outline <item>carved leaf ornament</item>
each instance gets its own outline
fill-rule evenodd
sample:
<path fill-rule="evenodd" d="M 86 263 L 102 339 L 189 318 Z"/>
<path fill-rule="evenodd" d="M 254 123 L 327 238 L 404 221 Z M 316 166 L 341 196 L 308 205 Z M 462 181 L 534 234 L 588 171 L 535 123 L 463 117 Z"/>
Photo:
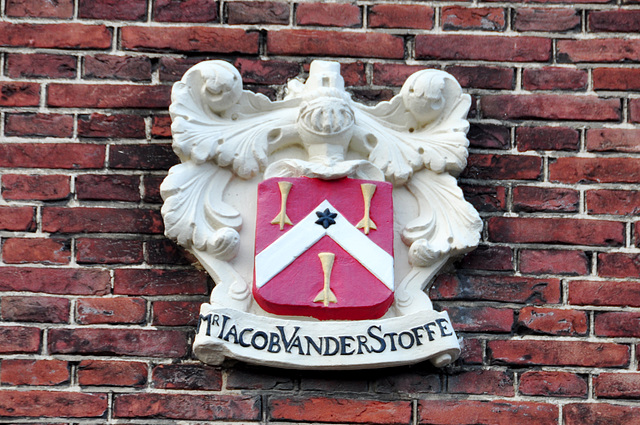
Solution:
<path fill-rule="evenodd" d="M 474 248 L 478 243 L 482 224 L 476 211 L 463 197 L 455 178 L 466 166 L 468 141 L 466 135 L 469 125 L 465 118 L 470 105 L 470 98 L 450 74 L 437 70 L 423 70 L 411 75 L 395 98 L 372 107 L 355 102 L 345 90 L 338 63 L 313 61 L 307 82 L 289 81 L 285 98 L 274 102 L 262 95 L 243 90 L 241 76 L 233 66 L 223 61 L 205 61 L 191 68 L 173 88 L 170 112 L 172 118 L 173 148 L 182 163 L 173 167 L 161 187 L 166 235 L 194 253 L 216 282 L 210 303 L 268 316 L 252 299 L 250 285 L 253 275 L 252 246 L 255 234 L 256 187 L 261 181 L 271 178 L 311 178 L 329 181 L 350 178 L 390 182 L 394 185 L 395 257 L 395 301 L 385 317 L 402 317 L 432 307 L 424 290 L 435 275 L 450 259 Z M 216 355 L 209 353 L 200 356 L 214 363 Z M 282 218 L 280 229 L 293 225 Z M 441 364 L 452 360 L 455 355 L 449 355 Z M 367 203 L 375 195 L 370 189 Z M 256 360 L 234 355 L 249 362 Z"/>

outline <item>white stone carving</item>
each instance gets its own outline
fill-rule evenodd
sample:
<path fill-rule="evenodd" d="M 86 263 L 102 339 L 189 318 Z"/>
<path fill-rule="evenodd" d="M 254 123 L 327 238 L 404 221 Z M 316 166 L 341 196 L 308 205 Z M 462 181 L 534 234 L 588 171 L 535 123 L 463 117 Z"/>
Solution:
<path fill-rule="evenodd" d="M 219 363 L 227 356 L 247 361 L 293 368 L 358 368 L 410 363 L 428 358 L 438 366 L 454 361 L 460 352 L 456 340 L 445 332 L 422 354 L 386 352 L 377 357 L 373 355 L 334 358 L 306 355 L 273 356 L 265 350 L 253 355 L 231 335 L 226 342 L 221 327 L 224 314 L 229 322 L 248 323 L 246 314 L 259 316 L 263 328 L 293 330 L 302 322 L 314 336 L 331 335 L 331 329 L 348 329 L 349 322 L 318 322 L 310 318 L 283 318 L 266 313 L 251 297 L 254 268 L 255 213 L 257 184 L 266 178 L 303 176 L 328 180 L 348 177 L 393 183 L 394 212 L 395 300 L 391 308 L 381 320 L 357 324 L 358 332 L 365 332 L 378 321 L 393 320 L 393 326 L 400 327 L 404 316 L 414 326 L 422 320 L 448 320 L 446 313 L 435 312 L 425 291 L 437 272 L 452 259 L 473 249 L 478 244 L 482 223 L 475 209 L 465 201 L 455 178 L 466 167 L 468 123 L 465 118 L 471 102 L 451 74 L 437 70 L 422 70 L 410 76 L 396 97 L 372 107 L 355 102 L 345 90 L 337 62 L 313 61 L 306 84 L 296 79 L 289 82 L 285 99 L 273 102 L 263 95 L 243 90 L 240 73 L 224 61 L 206 61 L 193 67 L 173 86 L 171 110 L 173 146 L 182 163 L 173 167 L 161 187 L 166 235 L 193 253 L 216 282 L 209 304 L 203 305 L 199 330 L 194 346 L 195 354 L 205 362 Z M 205 335 L 206 322 L 221 334 L 217 343 L 213 334 Z M 309 330 L 313 323 L 328 330 Z M 423 334 L 431 337 L 432 326 Z"/>

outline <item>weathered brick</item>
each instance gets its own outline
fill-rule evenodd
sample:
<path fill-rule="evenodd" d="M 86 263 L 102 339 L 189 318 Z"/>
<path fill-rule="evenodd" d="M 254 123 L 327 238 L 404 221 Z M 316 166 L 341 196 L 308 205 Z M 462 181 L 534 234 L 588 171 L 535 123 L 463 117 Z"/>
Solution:
<path fill-rule="evenodd" d="M 549 60 L 551 55 L 551 40 L 545 38 L 531 37 L 512 37 L 465 35 L 417 35 L 415 39 L 415 54 L 417 59 L 444 59 L 467 60 L 505 61 L 524 62 L 545 62 Z"/>
<path fill-rule="evenodd" d="M 77 58 L 73 56 L 37 53 L 35 54 L 7 54 L 6 61 L 7 75 L 12 78 L 75 78 L 77 71 Z"/>
<path fill-rule="evenodd" d="M 167 364 L 155 366 L 152 371 L 152 379 L 154 387 L 158 388 L 169 389 L 206 390 L 219 391 L 222 387 L 222 374 L 220 369 L 201 364 Z"/>
<path fill-rule="evenodd" d="M 110 29 L 104 25 L 85 25 L 77 23 L 51 24 L 11 23 L 0 21 L 0 46 L 64 49 L 107 49 L 111 47 L 112 34 Z"/>
<path fill-rule="evenodd" d="M 208 293 L 207 277 L 206 273 L 195 270 L 169 270 L 147 269 L 119 269 L 115 271 L 114 290 L 114 294 L 129 295 L 148 295 L 200 294 L 204 294 Z"/>
<path fill-rule="evenodd" d="M 152 324 L 155 326 L 194 326 L 198 323 L 200 307 L 203 302 L 197 301 L 153 301 L 153 309 Z"/>
<path fill-rule="evenodd" d="M 640 215 L 640 192 L 635 191 L 617 190 L 591 190 L 586 192 L 587 211 L 592 214 L 636 215 Z"/>
<path fill-rule="evenodd" d="M 108 271 L 99 269 L 57 268 L 4 267 L 0 267 L 0 291 L 15 291 L 38 292 L 53 294 L 76 295 L 104 295 L 110 292 L 110 277 Z"/>
<path fill-rule="evenodd" d="M 526 90 L 571 90 L 575 91 L 582 90 L 586 90 L 588 82 L 588 74 L 586 70 L 580 69 L 565 68 L 559 67 L 546 67 L 540 68 L 525 69 L 523 72 L 523 88 Z"/>
<path fill-rule="evenodd" d="M 632 33 L 640 31 L 640 10 L 630 10 L 619 9 L 615 10 L 593 10 L 588 13 L 589 30 L 596 32 L 600 31 L 605 32 L 630 32 Z"/>
<path fill-rule="evenodd" d="M 498 242 L 567 244 L 597 246 L 621 246 L 624 242 L 624 223 L 608 221 L 555 218 L 546 219 L 540 218 L 493 217 L 488 220 L 489 240 Z"/>
<path fill-rule="evenodd" d="M 515 15 L 513 28 L 518 31 L 556 31 L 560 32 L 569 31 L 575 31 L 580 29 L 581 19 L 580 11 L 573 8 L 528 8 L 520 7 L 515 10 Z"/>
<path fill-rule="evenodd" d="M 364 63 L 361 61 L 354 62 L 340 63 L 340 72 L 345 81 L 345 86 L 363 86 L 367 84 L 366 79 L 366 75 Z M 309 72 L 310 68 L 310 64 L 308 63 L 303 64 L 303 68 L 305 72 Z"/>
<path fill-rule="evenodd" d="M 509 180 L 513 179 L 522 180 L 536 180 L 540 178 L 542 170 L 542 159 L 536 156 L 514 155 L 479 154 L 469 154 L 467 166 L 461 176 L 465 178 Z"/>
<path fill-rule="evenodd" d="M 84 56 L 84 78 L 109 79 L 116 79 L 138 81 L 149 81 L 151 78 L 151 62 L 149 58 L 138 56 L 121 56 L 103 55 Z"/>
<path fill-rule="evenodd" d="M 640 137 L 640 129 L 624 129 L 602 128 L 600 129 L 589 129 L 586 133 L 586 146 L 588 151 L 603 152 L 617 152 L 640 153 L 640 143 L 637 142 Z"/>
<path fill-rule="evenodd" d="M 153 6 L 153 20 L 160 22 L 194 22 L 198 23 L 211 22 L 218 22 L 218 2 L 211 0 L 155 0 Z"/>
<path fill-rule="evenodd" d="M 2 384 L 15 385 L 25 385 L 48 386 L 68 383 L 70 379 L 69 367 L 67 361 L 55 360 L 8 359 L 2 361 L 0 372 L 0 380 Z"/>
<path fill-rule="evenodd" d="M 502 271 L 513 270 L 513 251 L 510 247 L 498 246 L 479 246 L 479 247 L 464 257 L 459 266 L 464 269 L 483 270 Z"/>
<path fill-rule="evenodd" d="M 275 24 L 286 25 L 289 23 L 290 9 L 288 3 L 274 2 L 265 1 L 259 2 L 250 2 L 237 1 L 227 3 L 227 24 Z"/>
<path fill-rule="evenodd" d="M 55 114 L 23 113 L 18 114 L 6 114 L 5 134 L 8 136 L 17 136 L 58 137 L 71 137 L 73 134 L 73 115 Z"/>
<path fill-rule="evenodd" d="M 549 177 L 551 181 L 567 183 L 636 183 L 640 182 L 640 160 L 636 158 L 582 158 L 562 157 L 549 162 Z"/>
<path fill-rule="evenodd" d="M 534 95 L 493 95 L 485 96 L 480 100 L 483 113 L 486 118 L 507 119 L 539 119 L 562 120 L 605 121 L 618 121 L 621 117 L 621 104 L 619 99 L 605 99 L 590 95 L 580 96 L 569 96 L 549 94 L 538 94 Z"/>
<path fill-rule="evenodd" d="M 640 60 L 640 40 L 636 39 L 594 38 L 596 39 L 568 40 L 558 40 L 557 45 L 557 57 L 560 62 L 572 62 L 576 63 L 581 62 L 636 62 Z"/>
<path fill-rule="evenodd" d="M 70 260 L 70 240 L 55 238 L 48 239 L 40 238 L 8 238 L 3 241 L 2 248 L 2 257 L 4 262 L 8 264 L 40 263 L 45 264 L 68 264 Z"/>
<path fill-rule="evenodd" d="M 577 212 L 579 207 L 580 195 L 578 191 L 572 189 L 524 186 L 518 186 L 513 189 L 513 203 L 514 211 L 535 212 Z"/>
<path fill-rule="evenodd" d="M 0 230 L 19 231 L 31 231 L 35 230 L 35 209 L 31 207 L 0 206 Z"/>
<path fill-rule="evenodd" d="M 131 21 L 142 20 L 146 17 L 147 5 L 147 0 L 129 0 L 125 2 L 114 0 L 78 0 L 78 17 L 82 18 L 112 20 L 127 20 Z"/>
<path fill-rule="evenodd" d="M 490 66 L 456 66 L 447 66 L 445 70 L 453 75 L 458 81 L 462 87 L 467 88 L 490 89 L 503 89 L 508 90 L 513 88 L 515 83 L 515 70 L 508 68 Z"/>
<path fill-rule="evenodd" d="M 433 28 L 434 22 L 434 8 L 423 5 L 416 5 L 374 4 L 368 8 L 368 26 L 371 28 L 405 28 L 429 30 Z"/>
<path fill-rule="evenodd" d="M 163 202 L 160 192 L 160 186 L 166 176 L 166 175 L 161 176 L 155 175 L 147 175 L 143 177 L 144 194 L 143 197 L 143 201 L 149 203 L 157 203 L 159 204 Z"/>
<path fill-rule="evenodd" d="M 142 241 L 136 240 L 95 238 L 97 239 L 85 238 L 78 238 L 76 241 L 76 261 L 81 264 L 83 263 L 102 264 L 116 264 L 120 263 L 129 264 L 135 264 L 143 262 L 143 252 Z"/>
<path fill-rule="evenodd" d="M 296 24 L 302 26 L 322 26 L 345 27 L 362 27 L 362 12 L 360 8 L 354 4 L 340 3 L 333 4 L 331 3 L 298 3 L 296 10 Z"/>
<path fill-rule="evenodd" d="M 226 385 L 226 389 L 274 390 L 293 390 L 294 386 L 294 379 L 290 374 L 284 373 L 280 370 L 261 367 L 246 366 L 244 367 L 237 367 L 228 371 Z"/>
<path fill-rule="evenodd" d="M 167 394 L 145 393 L 147 394 L 123 394 L 115 396 L 114 405 L 114 416 L 118 418 L 152 418 L 204 420 L 208 421 L 220 419 L 227 420 L 258 420 L 260 416 L 260 396 L 228 395 L 211 395 Z"/>
<path fill-rule="evenodd" d="M 606 68 L 594 68 L 592 76 L 594 89 L 599 90 L 612 90 L 635 91 L 640 91 L 640 70 L 636 69 Z"/>
<path fill-rule="evenodd" d="M 487 343 L 488 354 L 492 364 L 531 365 L 574 366 L 603 368 L 608 367 L 626 367 L 629 363 L 629 349 L 628 345 L 609 343 L 600 343 L 581 341 L 524 340 L 494 340 Z"/>
<path fill-rule="evenodd" d="M 180 80 L 185 72 L 194 65 L 202 61 L 200 58 L 185 58 L 163 57 L 159 59 L 159 77 L 161 81 L 174 82 Z"/>
<path fill-rule="evenodd" d="M 517 325 L 521 333 L 528 333 L 554 335 L 586 336 L 588 330 L 588 319 L 587 314 L 583 311 L 567 310 L 550 308 L 530 307 L 524 307 L 519 313 Z"/>
<path fill-rule="evenodd" d="M 451 318 L 452 324 L 457 331 L 466 332 L 511 332 L 514 321 L 514 317 L 513 310 L 489 307 L 484 306 L 482 307 L 452 306 L 444 308 Z"/>
<path fill-rule="evenodd" d="M 152 122 L 151 136 L 155 138 L 169 138 L 172 136 L 171 129 L 171 118 L 168 116 L 154 116 Z"/>
<path fill-rule="evenodd" d="M 146 241 L 146 261 L 150 264 L 176 264 L 183 265 L 190 264 L 195 262 L 195 258 L 185 250 L 173 242 L 167 239 L 163 239 L 161 240 L 152 240 Z"/>
<path fill-rule="evenodd" d="M 384 33 L 365 33 L 330 31 L 300 30 L 281 30 L 268 33 L 267 41 L 267 53 L 281 55 L 338 56 L 385 58 L 392 59 L 402 59 L 405 53 L 404 48 L 404 42 L 401 37 Z"/>
<path fill-rule="evenodd" d="M 188 27 L 122 27 L 122 48 L 126 50 L 145 51 L 172 51 L 218 53 L 237 53 L 254 54 L 258 53 L 258 33 L 235 28 L 198 27 L 192 26 Z"/>
<path fill-rule="evenodd" d="M 68 169 L 91 168 L 100 168 L 104 165 L 105 157 L 105 147 L 100 145 L 73 143 L 56 143 L 38 144 L 16 143 L 5 143 L 0 145 L 0 167 L 29 168 L 55 168 Z"/>
<path fill-rule="evenodd" d="M 448 393 L 477 394 L 487 394 L 496 395 L 504 397 L 513 397 L 515 393 L 512 373 L 499 370 L 474 370 L 470 371 L 462 371 L 459 373 L 455 373 L 448 376 Z"/>
<path fill-rule="evenodd" d="M 79 386 L 117 386 L 140 387 L 146 384 L 147 380 L 147 366 L 145 363 L 137 362 L 89 360 L 82 360 L 78 366 L 77 374 Z"/>
<path fill-rule="evenodd" d="M 178 158 L 173 151 L 170 144 L 143 144 L 141 145 L 111 145 L 109 151 L 109 164 L 110 168 L 119 169 L 134 169 L 157 170 L 167 170 L 179 162 Z"/>
<path fill-rule="evenodd" d="M 136 329 L 87 328 L 69 329 L 56 328 L 49 331 L 48 348 L 52 354 L 83 354 L 127 356 L 162 357 L 179 358 L 185 356 L 188 351 L 188 339 L 186 334 L 180 331 Z"/>
<path fill-rule="evenodd" d="M 629 102 L 629 120 L 635 123 L 640 122 L 640 99 L 630 99 Z"/>
<path fill-rule="evenodd" d="M 0 83 L 0 106 L 9 107 L 39 106 L 40 90 L 40 85 L 36 83 L 18 82 L 4 81 Z"/>
<path fill-rule="evenodd" d="M 430 292 L 430 298 L 434 300 L 462 300 L 514 302 L 536 304 L 557 303 L 560 299 L 560 279 L 543 279 L 503 276 L 484 276 L 462 275 L 457 276 L 447 275 L 442 275 L 437 278 Z"/>
<path fill-rule="evenodd" d="M 442 8 L 441 23 L 443 30 L 461 30 L 470 29 L 475 30 L 498 31 L 504 30 L 506 21 L 505 16 L 505 9 L 499 8 L 473 8 L 457 6 L 446 6 Z"/>
<path fill-rule="evenodd" d="M 601 424 L 616 425 L 636 425 L 640 424 L 640 407 L 634 406 L 607 404 L 607 403 L 578 403 L 574 404 L 568 404 L 563 407 L 563 420 L 565 425 L 597 425 Z"/>
<path fill-rule="evenodd" d="M 520 270 L 522 273 L 541 274 L 585 275 L 589 273 L 589 261 L 586 255 L 583 251 L 570 250 L 539 250 L 527 249 L 520 251 Z"/>
<path fill-rule="evenodd" d="M 640 398 L 640 374 L 636 373 L 602 373 L 594 377 L 594 394 L 599 398 L 625 398 L 636 399 Z"/>
<path fill-rule="evenodd" d="M 595 329 L 595 334 L 599 336 L 616 337 L 640 337 L 640 328 L 637 323 L 640 323 L 640 313 L 632 312 L 603 312 L 595 315 L 594 327 Z"/>
<path fill-rule="evenodd" d="M 294 62 L 278 61 L 272 61 L 256 60 L 243 58 L 239 58 L 233 63 L 242 76 L 243 82 L 255 84 L 284 84 L 290 79 L 296 76 L 300 73 L 300 65 Z"/>
<path fill-rule="evenodd" d="M 91 208 L 79 208 L 45 207 L 42 214 L 42 225 L 44 231 L 55 233 L 138 233 L 157 234 L 163 232 L 163 223 L 159 211 L 146 209 Z"/>
<path fill-rule="evenodd" d="M 140 85 L 112 84 L 108 85 L 98 84 L 56 84 L 49 84 L 47 95 L 47 105 L 54 107 L 101 108 L 158 108 L 165 109 L 170 105 L 170 87 L 161 85 L 144 86 Z"/>
<path fill-rule="evenodd" d="M 2 326 L 0 329 L 0 354 L 7 354 L 30 353 L 37 353 L 40 349 L 41 337 L 41 333 L 40 329 L 33 327 L 9 326 Z M 0 416 L 2 413 L 2 408 L 0 404 Z"/>
<path fill-rule="evenodd" d="M 580 135 L 579 131 L 568 127 L 534 127 L 525 126 L 516 128 L 516 143 L 519 151 L 538 150 L 553 150 L 574 151 L 578 150 L 580 141 Z"/>
<path fill-rule="evenodd" d="M 322 372 L 309 372 L 305 373 L 300 382 L 300 390 L 305 391 L 343 392 L 366 392 L 369 386 L 367 374 L 362 371 L 324 371 Z"/>
<path fill-rule="evenodd" d="M 34 0 L 8 0 L 6 3 L 6 15 L 12 17 L 64 18 L 71 18 L 73 15 L 73 0 L 60 0 L 53 2 Z"/>
<path fill-rule="evenodd" d="M 107 200 L 136 202 L 140 200 L 140 177 L 132 175 L 88 175 L 77 175 L 76 182 L 76 191 L 78 199 L 83 200 Z"/>
<path fill-rule="evenodd" d="M 568 290 L 569 294 L 568 299 L 569 303 L 575 305 L 590 305 L 630 307 L 640 307 L 640 283 L 636 282 L 602 281 L 595 281 L 579 280 L 569 282 Z"/>
<path fill-rule="evenodd" d="M 394 64 L 386 63 L 373 63 L 373 84 L 377 85 L 392 86 L 402 86 L 408 77 L 414 73 L 427 68 L 428 67 L 417 65 Z"/>
<path fill-rule="evenodd" d="M 461 185 L 464 195 L 466 200 L 474 206 L 478 211 L 485 212 L 506 211 L 506 189 L 502 186 L 479 186 Z"/>
<path fill-rule="evenodd" d="M 69 311 L 70 301 L 65 298 L 29 296 L 3 296 L 0 303 L 0 308 L 3 320 L 26 322 L 59 323 L 69 323 Z"/>
<path fill-rule="evenodd" d="M 483 363 L 483 351 L 484 351 L 481 340 L 465 337 L 461 344 L 461 352 L 459 360 L 462 364 L 467 364 L 465 365 L 473 364 L 478 365 Z"/>
<path fill-rule="evenodd" d="M 87 298 L 78 300 L 76 306 L 76 321 L 81 324 L 139 324 L 144 322 L 146 318 L 146 304 L 144 299 L 140 298 L 136 298 L 116 297 L 117 298 Z"/>
<path fill-rule="evenodd" d="M 27 391 L 5 390 L 0 392 L 0 415 L 6 417 L 71 417 L 75 418 L 94 417 L 100 417 L 106 414 L 108 406 L 108 394 L 100 394 L 54 391 Z"/>
<path fill-rule="evenodd" d="M 553 397 L 575 397 L 586 398 L 588 389 L 586 379 L 574 373 L 555 371 L 526 371 L 520 377 L 519 390 L 521 394 L 527 395 Z"/>
<path fill-rule="evenodd" d="M 541 403 L 508 401 L 504 400 L 490 401 L 460 400 L 449 401 L 435 400 L 420 400 L 418 404 L 419 423 L 433 425 L 455 425 L 463 423 L 488 424 L 553 425 L 557 424 L 558 410 L 557 405 Z"/>

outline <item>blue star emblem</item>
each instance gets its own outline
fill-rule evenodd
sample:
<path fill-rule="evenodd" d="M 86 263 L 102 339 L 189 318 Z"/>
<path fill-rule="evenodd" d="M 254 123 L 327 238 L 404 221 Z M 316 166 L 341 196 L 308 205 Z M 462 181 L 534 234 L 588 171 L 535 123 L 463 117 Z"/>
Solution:
<path fill-rule="evenodd" d="M 335 219 L 337 217 L 337 213 L 332 213 L 328 208 L 323 211 L 317 211 L 316 214 L 318 218 L 318 220 L 314 223 L 321 225 L 326 229 L 330 226 L 334 224 L 336 224 Z"/>

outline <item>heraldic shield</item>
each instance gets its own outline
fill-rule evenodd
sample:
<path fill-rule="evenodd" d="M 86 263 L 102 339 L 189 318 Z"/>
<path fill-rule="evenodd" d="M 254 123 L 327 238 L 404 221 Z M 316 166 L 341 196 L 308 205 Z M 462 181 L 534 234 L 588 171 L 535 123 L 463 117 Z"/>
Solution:
<path fill-rule="evenodd" d="M 393 226 L 392 187 L 390 183 L 345 178 L 331 181 L 307 178 L 271 178 L 258 185 L 258 196 L 253 294 L 259 305 L 266 311 L 278 315 L 314 317 L 321 320 L 354 320 L 375 319 L 383 316 L 393 301 L 394 280 L 393 265 Z"/>

